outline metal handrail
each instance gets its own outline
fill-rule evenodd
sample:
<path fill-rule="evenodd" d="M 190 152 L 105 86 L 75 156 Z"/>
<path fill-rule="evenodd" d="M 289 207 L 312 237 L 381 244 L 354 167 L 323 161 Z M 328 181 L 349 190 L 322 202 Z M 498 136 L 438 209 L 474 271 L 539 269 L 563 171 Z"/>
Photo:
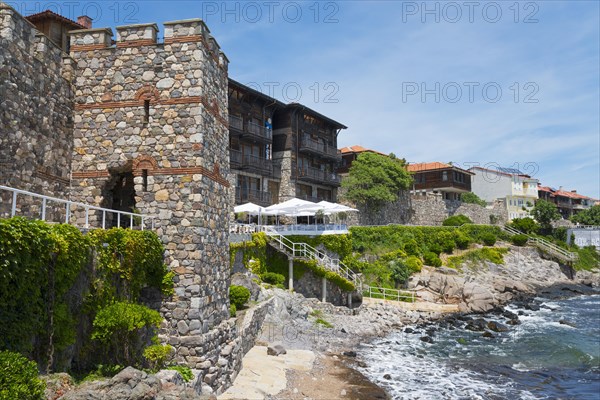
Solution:
<path fill-rule="evenodd" d="M 363 286 L 358 275 L 338 259 L 335 259 L 305 243 L 297 243 L 280 234 L 271 227 L 269 226 L 261 226 L 261 230 L 267 234 L 271 238 L 275 240 L 279 245 L 280 250 L 287 249 L 290 254 L 294 257 L 305 258 L 312 259 L 323 265 L 329 270 L 336 273 L 353 282 L 357 289 L 359 289 Z"/>
<path fill-rule="evenodd" d="M 415 291 L 411 290 L 392 289 L 380 287 L 369 286 L 363 290 L 363 296 L 371 298 L 380 298 L 376 296 L 383 296 L 383 300 L 387 300 L 404 301 L 401 299 L 409 299 L 413 304 L 415 301 Z"/>
<path fill-rule="evenodd" d="M 117 226 L 121 227 L 121 216 L 130 216 L 130 228 L 133 228 L 133 223 L 134 217 L 141 218 L 141 230 L 144 230 L 145 226 L 144 221 L 148 218 L 151 222 L 151 229 L 154 229 L 154 217 L 147 215 L 104 208 L 91 205 L 53 197 L 0 185 L 0 190 L 12 192 L 11 217 L 17 216 L 17 195 L 23 195 L 42 199 L 42 205 L 40 217 L 42 221 L 46 221 L 46 210 L 48 201 L 64 204 L 66 213 L 65 220 L 65 224 L 70 224 L 71 210 L 72 206 L 85 209 L 85 229 L 89 229 L 89 210 L 102 211 L 102 229 L 106 229 L 106 217 L 107 213 L 117 214 Z"/>
<path fill-rule="evenodd" d="M 544 239 L 528 235 L 516 229 L 509 226 L 503 226 L 502 229 L 506 232 L 512 235 L 520 234 L 525 236 L 528 238 L 528 242 L 543 248 L 549 251 L 553 251 L 568 259 L 569 261 L 573 261 L 577 260 L 578 256 L 576 253 L 570 252 Z"/>

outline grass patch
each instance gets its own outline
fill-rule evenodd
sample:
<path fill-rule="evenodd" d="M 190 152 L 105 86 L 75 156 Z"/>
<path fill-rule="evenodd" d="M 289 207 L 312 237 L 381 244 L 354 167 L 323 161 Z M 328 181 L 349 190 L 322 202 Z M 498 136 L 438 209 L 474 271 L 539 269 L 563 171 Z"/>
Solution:
<path fill-rule="evenodd" d="M 578 259 L 573 266 L 575 270 L 582 270 L 591 271 L 600 268 L 600 255 L 593 246 L 588 246 L 576 250 L 578 254 Z"/>
<path fill-rule="evenodd" d="M 325 326 L 323 327 L 329 328 L 333 328 L 333 325 L 329 322 L 322 318 L 318 318 L 315 320 L 315 324 Z"/>
<path fill-rule="evenodd" d="M 314 309 L 310 314 L 310 316 L 317 318 L 322 318 L 323 316 L 323 312 L 320 310 Z"/>
<path fill-rule="evenodd" d="M 486 261 L 489 261 L 495 264 L 504 264 L 504 260 L 503 256 L 508 252 L 508 248 L 489 248 L 485 248 L 477 249 L 469 251 L 462 255 L 456 256 L 448 257 L 447 262 L 448 267 L 456 269 L 460 269 L 462 265 L 475 266 L 479 265 Z"/>

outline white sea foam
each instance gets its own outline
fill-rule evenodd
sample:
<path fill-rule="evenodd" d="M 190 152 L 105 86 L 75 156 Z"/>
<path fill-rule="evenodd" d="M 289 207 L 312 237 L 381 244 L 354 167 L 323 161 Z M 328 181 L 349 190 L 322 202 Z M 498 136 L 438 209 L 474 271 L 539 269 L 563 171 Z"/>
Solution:
<path fill-rule="evenodd" d="M 380 348 L 377 342 L 371 349 L 364 349 L 360 353 L 360 357 L 369 366 L 362 370 L 369 378 L 386 389 L 394 399 L 429 399 L 433 400 L 460 399 L 486 399 L 492 396 L 496 398 L 513 398 L 536 399 L 531 393 L 514 389 L 510 381 L 500 382 L 491 382 L 489 378 L 477 372 L 462 367 L 454 363 L 446 363 L 454 357 L 442 359 L 426 354 L 422 357 L 416 357 L 422 345 L 429 346 L 419 340 L 419 335 L 414 335 L 405 340 L 399 345 L 390 346 L 382 343 Z M 383 348 L 392 352 L 392 356 L 383 354 Z M 391 374 L 391 379 L 384 379 L 385 374 Z"/>

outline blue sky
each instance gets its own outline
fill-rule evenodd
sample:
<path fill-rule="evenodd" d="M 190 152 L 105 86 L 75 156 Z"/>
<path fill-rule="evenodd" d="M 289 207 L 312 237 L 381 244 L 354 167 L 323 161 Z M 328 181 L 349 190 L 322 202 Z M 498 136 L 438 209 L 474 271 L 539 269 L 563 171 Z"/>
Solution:
<path fill-rule="evenodd" d="M 26 14 L 41 8 L 59 8 L 66 16 L 75 17 L 83 10 L 96 17 L 95 26 L 113 26 L 138 22 L 158 22 L 198 17 L 203 18 L 230 60 L 230 77 L 284 101 L 298 101 L 349 126 L 339 137 L 339 147 L 358 144 L 384 152 L 392 152 L 412 162 L 450 161 L 463 166 L 476 164 L 518 167 L 540 179 L 546 185 L 573 190 L 600 199 L 600 1 L 580 1 L 415 2 L 409 1 L 267 1 L 198 1 L 10 2 Z"/>

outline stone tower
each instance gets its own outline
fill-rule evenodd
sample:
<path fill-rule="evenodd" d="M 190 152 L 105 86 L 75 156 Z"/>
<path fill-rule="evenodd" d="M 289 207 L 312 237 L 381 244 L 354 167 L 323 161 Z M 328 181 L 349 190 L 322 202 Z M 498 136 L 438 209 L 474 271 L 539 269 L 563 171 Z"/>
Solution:
<path fill-rule="evenodd" d="M 227 72 L 229 62 L 201 19 L 164 23 L 164 43 L 157 42 L 158 26 L 152 23 L 117 27 L 116 43 L 109 27 L 71 31 L 70 54 L 74 62 L 74 143 L 72 167 L 72 195 L 76 200 L 108 207 L 158 216 L 155 229 L 165 245 L 168 266 L 175 272 L 176 293 L 171 300 L 162 303 L 162 312 L 166 320 L 161 337 L 176 348 L 178 360 L 203 371 L 203 380 L 218 391 L 229 385 L 240 365 L 241 353 L 234 323 L 229 317 L 228 293 L 230 270 L 229 264 L 228 221 L 230 210 L 228 135 Z"/>

